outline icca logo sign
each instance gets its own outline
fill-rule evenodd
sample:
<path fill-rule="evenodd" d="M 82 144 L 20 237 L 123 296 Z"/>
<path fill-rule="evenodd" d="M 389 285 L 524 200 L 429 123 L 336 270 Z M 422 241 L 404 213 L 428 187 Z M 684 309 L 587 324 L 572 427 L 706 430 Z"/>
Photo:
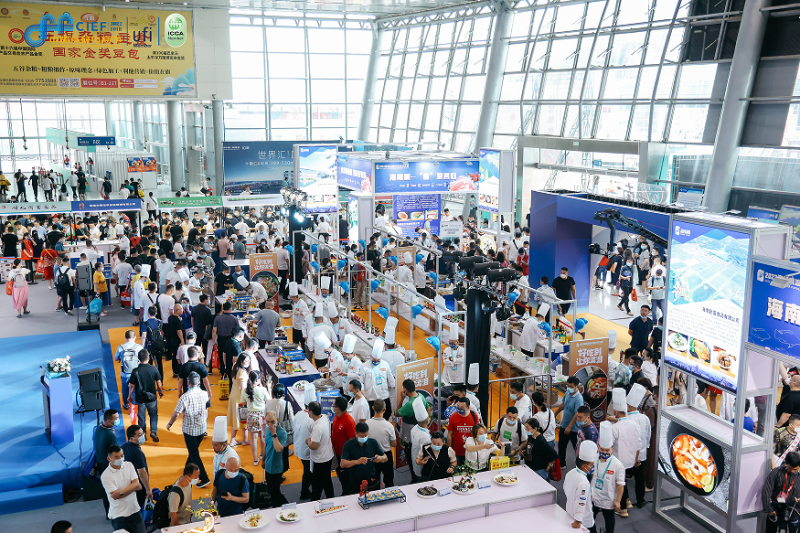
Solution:
<path fill-rule="evenodd" d="M 165 41 L 169 46 L 177 48 L 183 45 L 187 41 L 188 28 L 187 21 L 181 14 L 173 13 L 168 16 L 165 23 L 165 31 L 164 35 Z"/>

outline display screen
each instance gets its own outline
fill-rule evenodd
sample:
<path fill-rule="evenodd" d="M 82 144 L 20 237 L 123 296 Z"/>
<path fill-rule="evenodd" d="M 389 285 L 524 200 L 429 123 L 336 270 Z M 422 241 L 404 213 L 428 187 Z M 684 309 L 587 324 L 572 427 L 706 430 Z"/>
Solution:
<path fill-rule="evenodd" d="M 425 193 L 436 192 L 465 193 L 475 192 L 478 186 L 479 170 L 478 160 L 474 159 L 430 162 L 391 162 L 375 164 L 375 192 L 380 193 Z"/>
<path fill-rule="evenodd" d="M 775 279 L 797 273 L 796 270 L 782 268 L 754 261 L 753 271 L 754 275 L 749 319 L 748 342 L 793 357 L 800 358 L 800 279 L 789 278 L 783 283 L 775 282 L 777 286 L 772 286 Z"/>
<path fill-rule="evenodd" d="M 358 198 L 350 195 L 348 203 L 348 233 L 349 245 L 358 242 L 359 226 L 359 211 Z"/>
<path fill-rule="evenodd" d="M 296 147 L 297 153 L 297 159 L 296 163 L 298 174 L 297 181 L 299 189 L 308 194 L 308 198 L 305 205 L 305 212 L 313 213 L 336 212 L 338 190 L 336 173 L 337 145 L 300 145 Z"/>
<path fill-rule="evenodd" d="M 748 234 L 720 229 L 676 220 L 673 224 L 670 245 L 670 268 L 665 346 L 665 353 L 667 362 L 706 381 L 732 392 L 736 390 L 738 367 L 742 331 L 750 238 Z"/>
<path fill-rule="evenodd" d="M 479 199 L 478 206 L 481 210 L 493 212 L 498 212 L 500 176 L 500 150 L 481 149 L 479 153 L 479 171 L 480 173 L 478 190 L 479 194 Z"/>
<path fill-rule="evenodd" d="M 337 157 L 337 182 L 339 187 L 369 193 L 372 189 L 371 183 L 372 179 L 372 160 L 358 159 L 351 156 L 343 156 L 341 155 Z"/>
<path fill-rule="evenodd" d="M 415 228 L 425 228 L 429 234 L 439 235 L 441 195 L 435 194 L 424 194 L 422 195 L 402 195 L 393 197 L 393 213 L 398 225 L 401 229 L 404 236 L 416 237 Z"/>
<path fill-rule="evenodd" d="M 280 189 L 293 183 L 293 147 L 296 143 L 292 141 L 260 141 L 256 142 L 223 142 L 224 163 L 223 194 L 227 201 L 243 195 L 242 200 L 274 199 L 276 203 L 283 203 Z"/>
<path fill-rule="evenodd" d="M 754 207 L 749 207 L 747 213 L 747 218 L 754 218 L 762 222 L 774 224 L 778 224 L 779 220 L 780 212 L 776 210 Z"/>

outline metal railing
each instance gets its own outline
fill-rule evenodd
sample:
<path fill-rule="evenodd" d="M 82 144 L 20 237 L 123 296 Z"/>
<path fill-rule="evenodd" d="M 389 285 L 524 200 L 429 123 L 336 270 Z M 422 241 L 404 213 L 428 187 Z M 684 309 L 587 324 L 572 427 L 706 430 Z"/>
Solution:
<path fill-rule="evenodd" d="M 500 417 L 505 415 L 507 407 L 513 404 L 510 395 L 510 384 L 517 382 L 523 382 L 523 391 L 529 395 L 533 392 L 542 392 L 545 396 L 545 400 L 549 410 L 552 404 L 550 395 L 547 391 L 554 391 L 552 387 L 552 376 L 548 374 L 541 375 L 524 375 L 506 378 L 499 378 L 489 381 L 489 389 L 487 415 L 486 426 L 492 429 Z"/>

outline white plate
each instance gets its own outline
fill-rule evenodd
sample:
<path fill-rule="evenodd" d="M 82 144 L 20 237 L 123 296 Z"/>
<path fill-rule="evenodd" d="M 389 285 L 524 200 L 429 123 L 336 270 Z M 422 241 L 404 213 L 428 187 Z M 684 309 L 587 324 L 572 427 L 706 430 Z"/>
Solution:
<path fill-rule="evenodd" d="M 452 486 L 451 485 L 451 490 L 453 494 L 462 495 L 470 495 L 478 491 L 478 487 L 477 486 L 474 488 L 466 492 L 462 492 L 457 490 Z"/>
<path fill-rule="evenodd" d="M 492 478 L 494 482 L 500 486 L 507 487 L 511 487 L 515 486 L 519 483 L 519 479 L 518 478 L 513 482 L 509 484 L 501 483 L 497 480 L 498 477 L 502 477 L 499 475 Z"/>
<path fill-rule="evenodd" d="M 308 380 L 300 380 L 296 382 L 291 386 L 296 390 L 304 390 L 305 385 L 308 384 Z"/>
<path fill-rule="evenodd" d="M 437 488 L 437 492 L 431 495 L 425 495 L 418 493 L 420 492 L 415 491 L 416 495 L 421 498 L 425 499 L 429 499 L 438 497 L 439 495 L 438 489 Z"/>
<path fill-rule="evenodd" d="M 304 515 L 301 511 L 295 509 L 290 511 L 280 511 L 276 514 L 276 518 L 278 523 L 290 524 L 298 522 L 303 519 Z M 282 516 L 284 512 L 292 512 L 298 515 L 296 519 L 292 520 L 282 520 Z"/>
<path fill-rule="evenodd" d="M 255 530 L 260 529 L 268 525 L 269 521 L 270 521 L 265 510 L 258 512 L 261 516 L 258 526 L 252 527 L 244 517 L 240 519 L 239 524 L 240 527 L 246 530 Z"/>

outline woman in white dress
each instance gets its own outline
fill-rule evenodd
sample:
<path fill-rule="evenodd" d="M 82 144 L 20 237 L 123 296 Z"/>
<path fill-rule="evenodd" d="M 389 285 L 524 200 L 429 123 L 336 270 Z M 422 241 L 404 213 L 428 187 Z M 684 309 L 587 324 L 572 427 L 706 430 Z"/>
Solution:
<path fill-rule="evenodd" d="M 28 285 L 26 277 L 32 272 L 26 268 L 21 266 L 21 259 L 14 259 L 13 268 L 8 275 L 13 284 L 12 293 L 13 308 L 17 311 L 17 317 L 21 318 L 23 314 L 30 314 L 27 308 L 28 302 Z"/>

